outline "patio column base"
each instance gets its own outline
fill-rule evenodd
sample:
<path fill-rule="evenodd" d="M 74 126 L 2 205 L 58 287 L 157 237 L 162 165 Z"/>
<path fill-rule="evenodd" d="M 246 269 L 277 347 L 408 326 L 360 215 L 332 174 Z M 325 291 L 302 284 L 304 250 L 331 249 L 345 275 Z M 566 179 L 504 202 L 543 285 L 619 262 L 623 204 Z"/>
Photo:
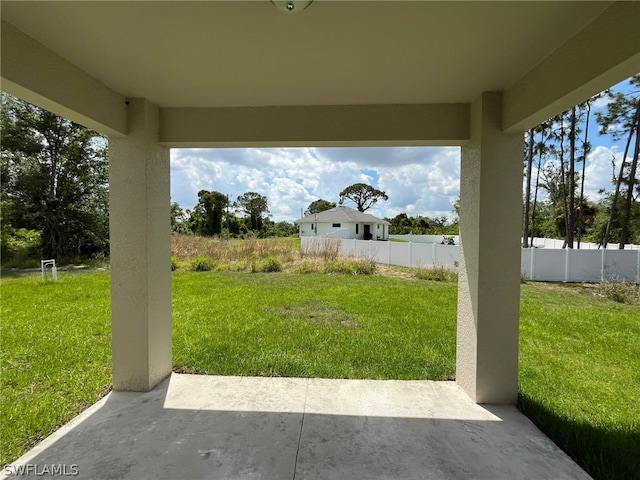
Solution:
<path fill-rule="evenodd" d="M 484 93 L 471 106 L 471 141 L 462 148 L 461 172 L 460 225 L 460 249 L 457 338 L 457 382 L 476 403 L 513 403 L 517 400 L 520 276 L 520 243 L 521 209 L 516 207 L 522 202 L 523 133 L 505 134 L 501 131 L 502 93 Z"/>
<path fill-rule="evenodd" d="M 128 104 L 129 134 L 125 137 L 109 137 L 110 221 L 113 384 L 114 390 L 149 391 L 172 371 L 170 235 L 170 160 L 169 149 L 159 144 L 159 108 L 144 99 L 133 99 Z"/>

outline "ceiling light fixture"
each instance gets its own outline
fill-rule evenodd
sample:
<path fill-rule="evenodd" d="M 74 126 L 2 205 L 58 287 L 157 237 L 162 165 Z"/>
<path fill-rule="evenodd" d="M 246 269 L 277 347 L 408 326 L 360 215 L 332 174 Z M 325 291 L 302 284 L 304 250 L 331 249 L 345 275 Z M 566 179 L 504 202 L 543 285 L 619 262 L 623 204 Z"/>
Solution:
<path fill-rule="evenodd" d="M 271 0 L 272 4 L 281 11 L 288 14 L 297 13 L 305 9 L 311 4 L 313 0 L 299 0 L 277 1 Z"/>

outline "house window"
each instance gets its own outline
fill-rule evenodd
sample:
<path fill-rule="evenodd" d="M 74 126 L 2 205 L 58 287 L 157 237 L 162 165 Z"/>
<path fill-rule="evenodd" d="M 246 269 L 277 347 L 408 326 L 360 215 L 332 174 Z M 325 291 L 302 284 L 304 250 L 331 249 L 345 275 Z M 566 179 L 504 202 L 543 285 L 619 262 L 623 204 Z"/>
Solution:
<path fill-rule="evenodd" d="M 334 223 L 333 222 L 332 227 L 336 228 L 340 228 L 341 226 L 341 224 L 339 223 Z"/>
<path fill-rule="evenodd" d="M 312 222 L 311 227 L 312 232 L 314 229 L 314 225 Z"/>
<path fill-rule="evenodd" d="M 380 225 L 377 225 L 377 229 L 379 230 L 380 229 Z"/>
<path fill-rule="evenodd" d="M 355 232 L 357 236 L 359 229 L 359 227 L 358 229 L 359 225 L 360 224 L 356 224 L 356 227 Z"/>

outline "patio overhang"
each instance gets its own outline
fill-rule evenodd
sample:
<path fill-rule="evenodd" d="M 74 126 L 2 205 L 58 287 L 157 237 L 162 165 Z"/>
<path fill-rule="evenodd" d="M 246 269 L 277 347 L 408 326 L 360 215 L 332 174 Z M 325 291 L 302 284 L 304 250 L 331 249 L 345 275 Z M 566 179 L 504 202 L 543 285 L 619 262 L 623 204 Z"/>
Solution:
<path fill-rule="evenodd" d="M 222 108 L 163 108 L 160 112 L 160 142 L 171 147 L 255 147 L 284 146 L 295 147 L 324 146 L 439 146 L 464 145 L 469 139 L 469 104 L 456 104 L 390 105 L 330 105 Z"/>
<path fill-rule="evenodd" d="M 171 372 L 169 147 L 185 147 L 457 145 L 462 147 L 461 218 L 462 256 L 458 316 L 458 381 L 475 402 L 513 403 L 517 393 L 521 164 L 523 131 L 640 71 L 640 2 L 557 2 L 316 2 L 298 15 L 284 15 L 269 2 L 32 2 L 4 1 L 0 4 L 2 19 L 2 89 L 110 136 L 112 303 L 114 382 L 115 390 L 149 390 Z"/>

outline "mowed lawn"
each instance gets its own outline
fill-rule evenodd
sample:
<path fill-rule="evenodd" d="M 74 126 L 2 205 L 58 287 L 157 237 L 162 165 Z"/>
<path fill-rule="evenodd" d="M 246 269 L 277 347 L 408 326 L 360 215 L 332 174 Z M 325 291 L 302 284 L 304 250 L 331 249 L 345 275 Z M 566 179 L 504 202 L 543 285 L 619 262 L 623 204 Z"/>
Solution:
<path fill-rule="evenodd" d="M 455 323 L 457 292 L 451 285 L 437 282 L 406 281 L 378 276 L 308 275 L 282 274 L 206 273 L 175 272 L 174 280 L 174 365 L 186 371 L 198 371 L 223 375 L 320 377 L 327 378 L 414 379 L 448 379 L 455 373 Z"/>
<path fill-rule="evenodd" d="M 271 375 L 346 378 L 450 379 L 455 373 L 455 348 L 456 284 L 380 276 L 310 275 L 282 273 L 186 272 L 173 272 L 174 365 L 178 371 L 231 375 Z M 639 478 L 640 441 L 640 307 L 618 304 L 595 295 L 592 288 L 529 283 L 522 287 L 520 407 L 596 478 Z M 1 464 L 10 462 L 107 392 L 111 383 L 109 276 L 107 272 L 61 272 L 58 283 L 43 282 L 35 275 L 2 279 L 0 420 L 2 427 Z"/>

